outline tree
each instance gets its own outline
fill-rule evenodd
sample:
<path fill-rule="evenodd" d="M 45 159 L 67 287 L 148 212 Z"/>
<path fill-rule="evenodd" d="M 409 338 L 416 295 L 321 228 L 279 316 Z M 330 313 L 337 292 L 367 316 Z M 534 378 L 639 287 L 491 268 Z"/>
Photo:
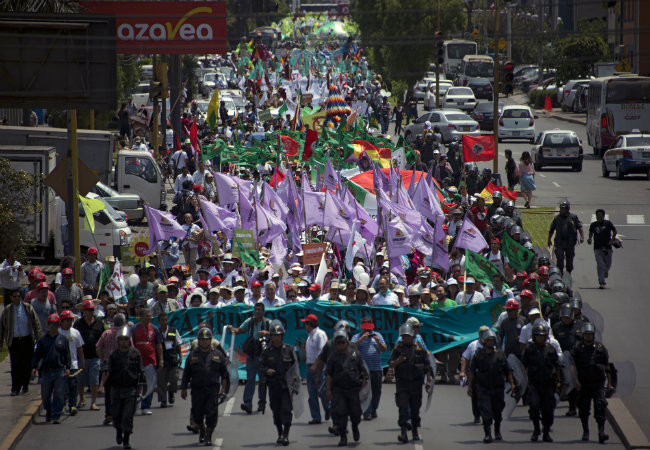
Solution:
<path fill-rule="evenodd" d="M 33 233 L 29 225 L 24 222 L 24 217 L 30 217 L 40 214 L 42 206 L 36 199 L 42 196 L 33 194 L 35 189 L 45 191 L 47 188 L 39 175 L 31 175 L 25 171 L 14 169 L 7 158 L 0 158 L 0 255 L 5 255 L 15 250 L 18 259 L 24 259 L 28 248 L 34 243 Z"/>
<path fill-rule="evenodd" d="M 595 63 L 602 60 L 607 56 L 608 52 L 607 44 L 600 36 L 588 35 L 573 35 L 561 39 L 556 43 L 557 57 L 557 70 L 558 78 L 563 81 L 567 81 L 571 79 L 587 77 L 591 72 Z"/>

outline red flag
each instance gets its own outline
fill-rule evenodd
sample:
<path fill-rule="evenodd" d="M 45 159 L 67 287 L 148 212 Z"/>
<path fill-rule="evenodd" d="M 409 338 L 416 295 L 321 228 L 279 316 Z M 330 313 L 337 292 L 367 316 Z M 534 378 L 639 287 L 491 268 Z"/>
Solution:
<path fill-rule="evenodd" d="M 513 201 L 514 201 L 518 198 L 518 194 L 517 192 L 508 190 L 505 186 L 498 186 L 494 184 L 491 182 L 489 182 L 485 189 L 491 193 L 491 194 L 497 191 L 501 192 L 503 196 Z"/>
<path fill-rule="evenodd" d="M 174 130 L 174 150 L 176 151 L 181 149 L 181 146 L 178 135 Z"/>
<path fill-rule="evenodd" d="M 195 153 L 196 154 L 200 154 L 200 149 L 198 141 L 198 132 L 197 128 L 196 119 L 194 119 L 190 131 L 190 142 L 194 149 Z"/>
<path fill-rule="evenodd" d="M 306 132 L 306 138 L 303 151 L 302 157 L 303 161 L 307 161 L 311 158 L 313 151 L 312 146 L 318 139 L 319 133 L 309 128 Z"/>
<path fill-rule="evenodd" d="M 298 152 L 299 143 L 295 140 L 288 136 L 281 135 L 280 137 L 285 156 L 297 156 Z"/>
<path fill-rule="evenodd" d="M 490 161 L 495 158 L 494 135 L 476 136 L 463 135 L 463 154 L 465 162 Z"/>
<path fill-rule="evenodd" d="M 274 188 L 280 183 L 283 181 L 286 175 L 279 170 L 280 169 L 276 167 L 275 171 L 270 181 L 269 185 Z"/>
<path fill-rule="evenodd" d="M 361 146 L 364 150 L 374 150 L 379 151 L 379 148 L 373 144 L 369 142 L 362 140 L 355 140 L 351 143 Z"/>

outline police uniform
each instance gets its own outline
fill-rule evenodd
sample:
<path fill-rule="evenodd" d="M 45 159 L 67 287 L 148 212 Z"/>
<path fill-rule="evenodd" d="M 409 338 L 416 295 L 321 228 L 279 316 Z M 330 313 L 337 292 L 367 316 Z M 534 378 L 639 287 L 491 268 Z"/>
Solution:
<path fill-rule="evenodd" d="M 358 436 L 358 426 L 362 416 L 359 394 L 363 381 L 368 379 L 368 374 L 365 369 L 360 353 L 356 348 L 348 344 L 347 349 L 343 352 L 335 350 L 331 353 L 327 361 L 326 375 L 331 379 L 331 386 L 332 398 L 330 410 L 333 421 L 341 439 L 339 446 L 343 442 L 347 442 L 347 423 L 349 418 L 356 441 Z"/>
<path fill-rule="evenodd" d="M 268 388 L 270 407 L 272 411 L 274 423 L 278 432 L 278 443 L 284 445 L 288 445 L 288 435 L 292 420 L 292 401 L 287 379 L 287 373 L 296 362 L 295 355 L 291 346 L 283 343 L 280 347 L 276 347 L 271 344 L 262 353 L 260 360 L 260 372 L 265 374 L 266 381 Z M 267 374 L 268 369 L 272 369 L 275 371 L 272 376 Z"/>
<path fill-rule="evenodd" d="M 229 379 L 227 367 L 227 356 L 219 349 L 208 348 L 206 352 L 199 348 L 192 351 L 187 358 L 180 388 L 185 391 L 191 383 L 191 415 L 196 424 L 200 426 L 200 443 L 205 439 L 206 445 L 211 445 L 211 435 L 217 424 L 218 414 L 218 397 L 220 393 L 222 382 Z M 205 427 L 203 422 L 205 417 Z"/>
<path fill-rule="evenodd" d="M 129 447 L 129 436 L 133 431 L 133 418 L 136 410 L 137 400 L 137 388 L 144 369 L 140 352 L 132 346 L 126 352 L 122 351 L 118 348 L 112 352 L 108 359 L 106 369 L 108 373 L 107 383 L 110 385 L 111 399 L 110 409 L 115 427 L 118 435 L 118 444 L 123 439 L 125 449 Z"/>
<path fill-rule="evenodd" d="M 404 433 L 410 418 L 413 431 L 414 440 L 420 440 L 417 430 L 420 426 L 420 409 L 422 402 L 422 387 L 426 375 L 433 376 L 433 373 L 426 350 L 415 339 L 411 344 L 407 344 L 403 341 L 399 342 L 392 351 L 389 362 L 397 360 L 404 356 L 404 361 L 395 365 L 394 370 L 396 381 L 396 391 L 395 398 L 399 413 L 398 423 Z"/>
<path fill-rule="evenodd" d="M 163 336 L 164 340 L 163 349 L 163 356 L 164 366 L 158 369 L 157 377 L 158 391 L 158 398 L 161 403 L 161 407 L 167 406 L 167 400 L 172 405 L 176 399 L 174 397 L 177 390 L 177 374 L 179 358 L 179 354 L 178 349 L 181 343 L 177 330 L 173 327 L 168 327 Z"/>
<path fill-rule="evenodd" d="M 533 342 L 529 342 L 524 350 L 522 357 L 522 363 L 527 370 L 528 383 L 527 398 L 529 409 L 529 414 L 534 426 L 534 432 L 531 440 L 536 441 L 540 433 L 540 415 L 542 421 L 545 441 L 550 441 L 549 433 L 554 419 L 555 400 L 554 396 L 558 381 L 558 353 L 552 345 L 545 341 L 542 346 L 538 346 Z"/>
<path fill-rule="evenodd" d="M 578 379 L 581 386 L 577 399 L 578 413 L 582 423 L 584 433 L 588 436 L 588 422 L 592 399 L 594 404 L 594 417 L 597 423 L 599 431 L 599 441 L 604 442 L 604 436 L 605 412 L 607 405 L 604 386 L 606 379 L 606 372 L 609 368 L 609 358 L 607 349 L 599 342 L 594 341 L 590 344 L 581 341 L 576 343 L 571 351 L 576 367 Z"/>

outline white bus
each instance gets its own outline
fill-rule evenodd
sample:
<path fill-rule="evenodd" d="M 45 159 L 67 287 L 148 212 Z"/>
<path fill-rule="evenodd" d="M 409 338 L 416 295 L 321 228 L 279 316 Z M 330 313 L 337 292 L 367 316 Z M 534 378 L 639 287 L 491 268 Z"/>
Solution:
<path fill-rule="evenodd" d="M 650 78 L 635 76 L 616 76 L 593 79 L 589 82 L 589 88 L 587 98 L 587 132 L 588 142 L 593 148 L 594 154 L 600 156 L 615 142 L 615 138 L 619 135 L 631 133 L 650 133 Z"/>
<path fill-rule="evenodd" d="M 494 62 L 491 56 L 484 55 L 466 55 L 463 58 L 457 75 L 453 83 L 458 86 L 466 86 L 471 78 L 486 78 L 493 82 L 494 76 Z"/>
<path fill-rule="evenodd" d="M 473 41 L 457 40 L 452 40 L 450 41 L 444 41 L 443 45 L 444 53 L 444 62 L 442 70 L 447 75 L 447 79 L 453 79 L 453 77 L 457 72 L 460 67 L 463 57 L 467 55 L 477 55 L 477 43 Z"/>

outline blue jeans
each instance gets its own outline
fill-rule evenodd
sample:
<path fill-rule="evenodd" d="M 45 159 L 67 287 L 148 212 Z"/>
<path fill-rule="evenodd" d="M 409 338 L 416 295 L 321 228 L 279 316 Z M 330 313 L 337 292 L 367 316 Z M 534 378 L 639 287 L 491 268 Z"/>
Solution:
<path fill-rule="evenodd" d="M 65 378 L 64 369 L 57 369 L 55 370 L 45 370 L 41 372 L 41 394 L 44 408 L 46 411 L 46 417 L 54 419 L 60 418 L 63 408 L 65 397 Z"/>
<path fill-rule="evenodd" d="M 308 368 L 306 372 L 307 376 L 307 381 L 308 403 L 312 419 L 321 421 L 321 417 L 319 403 L 319 397 L 320 397 L 326 416 L 329 408 L 329 403 L 326 398 L 326 392 L 322 389 L 320 389 L 324 383 L 325 377 L 324 370 L 321 376 L 321 381 L 319 385 L 315 384 L 317 373 Z"/>
<path fill-rule="evenodd" d="M 256 380 L 259 370 L 259 359 L 248 356 L 246 358 L 246 366 L 247 380 L 244 388 L 243 401 L 245 405 L 252 406 L 252 402 L 255 390 Z M 267 389 L 264 375 L 259 373 L 260 377 L 258 395 L 258 406 L 264 406 L 266 403 L 266 395 Z"/>
<path fill-rule="evenodd" d="M 152 404 L 153 397 L 153 393 L 157 391 L 156 390 L 154 386 L 154 389 L 151 394 L 143 398 L 142 398 L 140 406 L 141 410 L 150 409 Z M 153 381 L 154 385 L 155 386 L 156 386 L 156 382 L 157 380 L 155 376 Z"/>
<path fill-rule="evenodd" d="M 76 407 L 77 403 L 78 394 L 77 390 L 78 382 L 77 377 L 65 377 L 65 383 L 67 391 L 66 395 L 64 398 L 64 406 L 66 405 L 71 408 Z"/>

